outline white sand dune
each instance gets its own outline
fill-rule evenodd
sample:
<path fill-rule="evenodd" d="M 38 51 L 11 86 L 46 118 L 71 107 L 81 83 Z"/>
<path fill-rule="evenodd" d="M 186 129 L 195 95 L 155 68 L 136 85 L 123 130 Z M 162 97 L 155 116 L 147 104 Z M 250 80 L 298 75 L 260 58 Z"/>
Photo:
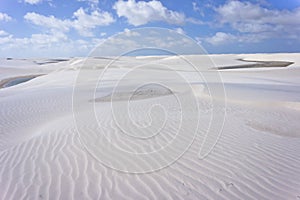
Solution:
<path fill-rule="evenodd" d="M 210 55 L 215 65 L 209 64 L 202 68 L 203 79 L 179 58 L 173 57 L 150 57 L 122 58 L 114 63 L 98 83 L 99 73 L 104 69 L 109 59 L 99 58 L 91 59 L 85 69 L 79 70 L 84 61 L 80 57 L 58 62 L 46 60 L 38 60 L 42 65 L 30 60 L 1 60 L 1 80 L 23 75 L 46 74 L 12 87 L 0 88 L 0 199 L 300 199 L 300 78 L 300 54 L 254 54 L 252 55 Z M 267 61 L 290 61 L 295 63 L 287 68 L 249 69 L 237 69 L 220 71 L 223 82 L 214 81 L 210 77 L 215 72 L 211 68 L 221 66 L 239 65 L 244 62 L 235 59 L 243 59 Z M 213 112 L 216 120 L 221 119 L 226 110 L 226 115 L 221 137 L 211 153 L 203 159 L 199 159 L 199 151 L 210 123 Z M 212 106 L 211 90 L 218 89 L 223 83 L 226 91 L 227 107 L 223 108 L 222 99 L 216 92 Z M 165 148 L 170 141 L 175 143 L 167 151 L 152 157 L 147 154 Z M 196 137 L 188 150 L 181 155 L 194 136 L 195 118 L 199 121 Z M 188 56 L 194 63 L 205 64 L 202 56 Z M 129 75 L 134 65 L 142 65 L 146 62 L 149 64 Z M 77 97 L 74 101 L 73 85 L 81 78 L 81 82 L 77 82 Z M 136 172 L 149 171 L 148 173 L 123 173 L 134 169 Z M 198 107 L 192 102 L 186 97 L 195 97 Z M 184 112 L 180 109 L 178 102 L 185 105 Z M 107 136 L 108 141 L 103 141 L 99 134 Z M 163 83 L 165 87 L 153 84 L 154 82 Z M 177 161 L 167 165 L 173 159 L 178 157 Z M 133 157 L 126 152 L 136 153 Z M 121 154 L 118 148 L 126 153 Z M 97 89 L 93 87 L 98 82 Z M 176 134 L 179 128 L 181 134 Z M 183 112 L 185 118 L 180 117 Z M 121 134 L 125 132 L 132 135 Z M 114 100 L 112 105 L 110 99 Z M 169 65 L 169 69 L 164 66 Z"/>

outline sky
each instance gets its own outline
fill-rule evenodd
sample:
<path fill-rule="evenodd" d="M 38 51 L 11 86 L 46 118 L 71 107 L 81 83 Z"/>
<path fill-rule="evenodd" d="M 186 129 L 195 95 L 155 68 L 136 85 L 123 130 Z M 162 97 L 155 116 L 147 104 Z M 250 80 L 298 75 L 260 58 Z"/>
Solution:
<path fill-rule="evenodd" d="M 138 28 L 151 27 L 167 28 L 186 35 L 200 45 L 210 54 L 233 53 L 266 53 L 289 52 L 300 52 L 300 0 L 184 0 L 147 0 L 143 1 L 133 0 L 65 0 L 0 0 L 0 57 L 60 57 L 87 56 L 98 44 L 119 33 Z"/>

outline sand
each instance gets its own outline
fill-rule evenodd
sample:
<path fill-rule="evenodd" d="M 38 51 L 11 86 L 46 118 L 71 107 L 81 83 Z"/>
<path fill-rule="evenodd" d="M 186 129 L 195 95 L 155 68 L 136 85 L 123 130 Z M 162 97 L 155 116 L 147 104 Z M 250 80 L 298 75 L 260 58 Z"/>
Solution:
<path fill-rule="evenodd" d="M 209 55 L 216 65 L 203 65 L 201 76 L 177 57 L 152 57 L 122 58 L 105 70 L 105 66 L 112 58 L 91 58 L 83 69 L 84 58 L 77 58 L 57 60 L 53 59 L 3 60 L 0 66 L 2 81 L 8 78 L 29 75 L 45 74 L 17 85 L 0 89 L 0 199 L 300 199 L 300 94 L 300 54 L 244 54 L 242 55 Z M 292 62 L 291 66 L 283 67 L 237 68 L 217 71 L 216 67 L 250 65 L 240 59 L 256 61 L 278 62 Z M 203 64 L 203 56 L 189 55 L 187 59 Z M 133 70 L 132 66 L 139 66 L 146 62 L 146 66 Z M 223 79 L 215 79 L 216 73 Z M 222 85 L 225 89 L 226 97 L 222 92 Z"/>

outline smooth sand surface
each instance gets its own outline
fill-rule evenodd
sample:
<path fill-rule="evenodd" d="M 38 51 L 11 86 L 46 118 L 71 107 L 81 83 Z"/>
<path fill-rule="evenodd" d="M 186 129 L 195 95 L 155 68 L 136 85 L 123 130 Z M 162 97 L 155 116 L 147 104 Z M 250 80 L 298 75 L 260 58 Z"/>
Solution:
<path fill-rule="evenodd" d="M 248 54 L 243 55 L 209 55 L 215 64 L 206 63 L 206 57 L 193 55 L 187 57 L 201 66 L 203 78 L 183 61 L 176 57 L 149 57 L 123 58 L 113 63 L 105 73 L 101 73 L 111 58 L 94 58 L 85 63 L 87 68 L 81 68 L 84 58 L 76 58 L 60 61 L 46 60 L 42 65 L 30 60 L 3 60 L 0 65 L 1 79 L 31 74 L 45 74 L 24 83 L 0 89 L 0 199 L 300 199 L 300 78 L 300 54 Z M 215 121 L 221 119 L 226 110 L 225 121 L 221 136 L 210 154 L 203 159 L 199 159 L 199 150 L 206 135 L 213 112 Z M 215 66 L 229 66 L 249 64 L 238 59 L 258 61 L 279 61 L 294 62 L 290 66 L 282 68 L 261 68 L 220 70 L 222 82 L 213 78 Z M 188 150 L 169 166 L 152 172 L 136 174 L 120 172 L 124 169 L 153 169 L 179 154 L 189 142 L 194 131 L 193 121 L 197 118 L 199 122 L 195 140 Z M 167 154 L 149 159 L 141 156 L 148 152 L 154 152 L 174 140 L 178 138 Z M 223 108 L 221 91 L 214 94 L 213 102 L 210 93 L 224 84 L 227 106 Z M 124 154 L 112 150 L 110 154 L 104 154 L 112 146 L 123 149 Z M 121 170 L 110 169 L 104 161 L 108 161 Z M 184 104 L 184 119 L 180 118 L 181 110 L 178 103 Z M 132 66 L 144 64 L 148 65 L 132 72 Z M 110 142 L 103 142 L 98 134 L 107 136 Z M 126 152 L 136 152 L 136 159 L 127 156 Z M 180 127 L 181 119 L 183 123 L 181 135 L 175 131 Z M 188 97 L 194 97 L 197 104 L 197 109 Z M 166 87 L 161 87 L 153 83 L 163 83 Z M 125 131 L 137 135 L 124 135 Z M 115 99 L 112 109 L 110 99 Z M 98 162 L 99 155 L 104 163 Z M 77 95 L 74 101 L 74 90 Z M 87 152 L 86 144 L 90 145 Z M 73 90 L 75 82 L 77 89 Z M 155 135 L 156 131 L 161 134 Z"/>

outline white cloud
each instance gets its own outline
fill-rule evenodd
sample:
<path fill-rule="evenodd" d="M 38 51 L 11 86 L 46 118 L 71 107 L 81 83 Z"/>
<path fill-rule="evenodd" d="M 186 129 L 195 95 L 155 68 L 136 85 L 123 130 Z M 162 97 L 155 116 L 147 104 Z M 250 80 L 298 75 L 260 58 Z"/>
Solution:
<path fill-rule="evenodd" d="M 174 36 L 175 37 L 170 36 L 166 38 L 150 38 L 152 37 L 146 38 L 150 41 L 157 46 L 162 48 L 168 50 L 175 52 L 179 52 L 179 51 L 184 49 L 187 47 L 192 47 L 193 45 L 192 41 L 184 37 L 180 37 Z M 185 53 L 187 52 L 182 52 Z"/>
<path fill-rule="evenodd" d="M 217 32 L 214 36 L 201 38 L 201 40 L 214 45 L 222 45 L 232 43 L 254 43 L 273 38 L 284 38 L 295 39 L 299 40 L 300 24 L 300 8 L 292 10 L 278 10 L 266 8 L 258 4 L 251 3 L 251 2 L 235 0 L 236 1 L 228 1 L 223 5 L 214 8 L 217 14 L 217 25 L 229 25 L 233 29 L 235 33 L 229 32 Z"/>
<path fill-rule="evenodd" d="M 78 0 L 76 1 L 82 2 L 86 2 L 94 4 L 98 4 L 99 2 L 99 0 Z"/>
<path fill-rule="evenodd" d="M 1 40 L 2 38 L 2 44 L 4 40 L 6 43 L 10 43 L 11 48 L 12 47 L 17 46 L 21 46 L 27 44 L 31 45 L 29 47 L 29 48 L 38 47 L 44 47 L 53 45 L 55 43 L 59 44 L 60 43 L 68 40 L 67 36 L 65 34 L 58 32 L 54 33 L 46 34 L 32 34 L 31 37 L 20 38 L 16 38 L 11 35 L 6 34 L 8 35 L 5 37 L 0 37 Z"/>
<path fill-rule="evenodd" d="M 43 0 L 24 0 L 25 3 L 32 4 L 32 5 L 35 4 L 41 3 Z"/>
<path fill-rule="evenodd" d="M 197 4 L 196 2 L 192 2 L 193 9 L 195 12 L 200 11 L 200 9 Z"/>
<path fill-rule="evenodd" d="M 176 28 L 175 31 L 180 34 L 186 34 L 184 30 L 181 28 Z"/>
<path fill-rule="evenodd" d="M 193 11 L 198 12 L 203 18 L 205 14 L 204 13 L 203 9 L 200 8 L 196 2 L 192 2 Z"/>
<path fill-rule="evenodd" d="M 230 1 L 225 4 L 215 9 L 220 16 L 220 19 L 222 23 L 227 23 L 227 22 L 231 23 L 241 21 L 245 21 L 260 20 L 262 16 L 263 17 L 269 15 L 269 11 L 265 8 L 261 8 L 259 5 L 253 4 L 249 2 L 231 1 Z"/>
<path fill-rule="evenodd" d="M 59 30 L 64 32 L 69 31 L 70 25 L 71 25 L 71 21 L 67 20 L 62 20 L 55 17 L 51 15 L 52 16 L 46 16 L 38 14 L 34 12 L 26 13 L 24 19 L 36 25 L 48 28 L 54 30 Z"/>
<path fill-rule="evenodd" d="M 97 27 L 98 26 L 106 26 L 114 22 L 115 21 L 111 14 L 109 12 L 101 11 L 94 10 L 91 14 L 86 13 L 83 8 L 81 8 L 74 12 L 74 18 L 76 19 L 71 22 L 71 26 L 75 28 L 81 35 L 86 36 L 93 36 L 91 29 L 93 29 Z"/>
<path fill-rule="evenodd" d="M 93 38 L 82 40 L 78 39 L 74 40 L 68 37 L 67 33 L 73 29 L 77 30 L 79 34 L 86 36 L 92 36 L 95 28 L 99 26 L 104 26 L 108 25 L 114 21 L 114 19 L 110 13 L 98 10 L 94 10 L 89 12 L 81 8 L 74 12 L 72 18 L 68 19 L 60 19 L 54 16 L 45 16 L 34 12 L 30 12 L 24 15 L 24 19 L 33 24 L 45 29 L 42 34 L 32 34 L 31 36 L 22 38 L 17 38 L 4 31 L 0 30 L 0 43 L 1 47 L 0 56 L 32 57 L 39 57 L 43 56 L 54 57 L 86 55 L 90 50 L 94 48 L 97 44 Z M 97 33 L 104 37 L 107 33 Z"/>
<path fill-rule="evenodd" d="M 0 36 L 5 36 L 9 34 L 5 31 L 3 30 L 2 30 L 0 30 Z"/>
<path fill-rule="evenodd" d="M 237 39 L 236 36 L 233 35 L 228 33 L 221 32 L 217 32 L 214 36 L 206 38 L 205 37 L 205 41 L 213 45 L 221 45 L 235 41 Z"/>
<path fill-rule="evenodd" d="M 12 41 L 13 36 L 11 35 L 7 35 L 9 36 L 0 37 L 0 45 L 8 43 Z"/>
<path fill-rule="evenodd" d="M 84 9 L 83 8 L 79 8 L 78 10 L 73 13 L 73 20 L 67 19 L 63 20 L 57 18 L 53 16 L 46 16 L 38 14 L 33 12 L 27 13 L 24 17 L 26 20 L 36 25 L 49 29 L 53 32 L 67 32 L 72 28 L 76 29 L 79 33 L 80 35 L 85 36 L 89 36 L 87 37 L 93 36 L 93 34 L 92 30 L 98 26 L 105 26 L 110 24 L 114 22 L 115 21 L 111 14 L 107 12 L 95 10 L 90 13 L 86 13 Z"/>
<path fill-rule="evenodd" d="M 224 45 L 232 43 L 238 44 L 236 43 L 251 43 L 251 44 L 259 42 L 270 37 L 272 37 L 267 34 L 253 33 L 242 34 L 234 35 L 230 33 L 221 32 L 217 32 L 216 34 L 210 37 L 201 38 L 197 38 L 200 42 L 204 41 L 209 43 L 215 46 Z"/>
<path fill-rule="evenodd" d="M 117 34 L 116 36 L 107 39 L 98 37 L 96 38 L 90 38 L 83 40 L 74 40 L 68 37 L 65 33 L 57 32 L 52 32 L 41 34 L 33 34 L 29 37 L 20 38 L 16 38 L 11 35 L 7 35 L 3 37 L 0 37 L 0 47 L 1 45 L 0 57 L 48 57 L 81 56 L 88 55 L 90 50 L 102 43 L 99 51 L 95 51 L 101 55 L 120 55 L 124 53 L 131 52 L 135 49 L 139 50 L 142 49 L 152 47 L 155 49 L 166 49 L 170 52 L 179 53 L 193 53 L 195 48 L 194 42 L 171 31 L 164 29 L 158 29 L 154 31 L 147 29 L 137 29 L 132 31 L 125 29 L 123 34 Z"/>
<path fill-rule="evenodd" d="M 8 14 L 0 12 L 0 21 L 7 21 L 5 22 L 10 21 L 13 19 L 8 15 Z"/>
<path fill-rule="evenodd" d="M 262 7 L 258 4 L 254 4 L 249 2 L 233 1 L 229 1 L 224 5 L 214 8 L 218 15 L 218 22 L 221 22 L 221 24 L 229 24 L 233 28 L 238 31 L 242 33 L 261 33 L 270 32 L 274 36 L 280 36 L 289 37 L 296 34 L 300 32 L 300 8 L 291 11 L 285 10 L 274 10 Z"/>
<path fill-rule="evenodd" d="M 94 10 L 97 10 L 98 8 L 99 0 L 76 0 L 79 2 L 84 2 L 88 3 L 90 7 Z"/>
<path fill-rule="evenodd" d="M 194 43 L 194 41 L 181 35 L 174 33 L 176 32 L 171 30 L 160 28 L 155 29 L 149 28 L 143 28 L 141 29 L 137 29 L 131 30 L 125 29 L 124 32 L 117 34 L 114 36 L 107 39 L 102 45 L 97 48 L 101 49 L 97 53 L 101 52 L 102 54 L 111 56 L 113 55 L 117 56 L 126 54 L 127 55 L 133 54 L 137 55 L 139 54 L 141 55 L 151 49 L 152 52 L 159 53 L 165 52 L 177 54 L 194 54 L 195 52 L 199 52 L 199 46 Z"/>
<path fill-rule="evenodd" d="M 50 34 L 32 34 L 31 39 L 30 37 L 30 41 L 32 44 L 39 45 L 46 45 L 46 46 L 50 45 L 54 43 L 59 43 L 65 41 L 67 41 L 67 36 L 65 34 L 58 32 Z"/>
<path fill-rule="evenodd" d="M 130 30 L 126 28 L 125 28 L 123 33 L 120 34 L 123 34 L 128 37 L 136 36 L 140 36 L 141 35 L 137 32 Z"/>
<path fill-rule="evenodd" d="M 4 37 L 0 37 L 0 44 L 1 46 L 0 57 L 19 57 L 23 58 L 32 57 L 69 57 L 70 55 L 75 56 L 80 56 L 87 55 L 89 51 L 98 44 L 87 40 L 72 40 L 68 38 L 65 34 L 57 32 L 58 33 L 40 34 L 33 34 L 29 37 L 21 38 L 16 38 L 10 35 Z"/>
<path fill-rule="evenodd" d="M 156 0 L 152 0 L 147 2 L 145 1 L 140 1 L 136 2 L 135 0 L 129 0 L 127 1 L 119 0 L 114 4 L 113 8 L 116 10 L 118 17 L 123 17 L 127 18 L 128 23 L 137 26 L 141 25 L 146 24 L 153 21 L 162 21 L 166 22 L 170 24 L 183 24 L 185 20 L 185 14 L 170 10 L 163 6 L 161 2 Z"/>

